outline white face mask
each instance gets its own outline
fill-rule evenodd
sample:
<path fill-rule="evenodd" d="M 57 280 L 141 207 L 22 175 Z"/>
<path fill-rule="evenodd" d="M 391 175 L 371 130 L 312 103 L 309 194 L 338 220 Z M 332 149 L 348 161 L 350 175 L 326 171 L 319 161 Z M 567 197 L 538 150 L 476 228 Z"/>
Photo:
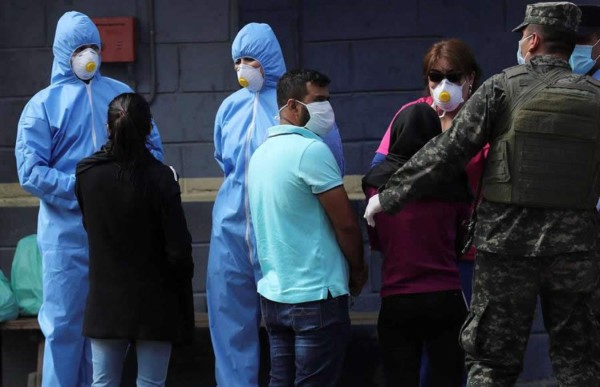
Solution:
<path fill-rule="evenodd" d="M 76 54 L 71 58 L 71 62 L 72 68 L 76 76 L 80 79 L 84 80 L 88 80 L 93 77 L 100 66 L 100 59 L 98 54 L 95 50 L 91 48 L 87 48 Z"/>
<path fill-rule="evenodd" d="M 264 83 L 264 78 L 259 68 L 256 68 L 250 65 L 244 64 L 239 64 L 237 68 L 237 75 L 239 84 L 244 87 L 253 92 L 258 92 L 262 87 Z"/>
<path fill-rule="evenodd" d="M 299 103 L 306 107 L 310 116 L 309 120 L 305 125 L 306 128 L 323 138 L 332 130 L 335 120 L 335 114 L 329 101 L 324 101 L 314 102 L 307 104 L 297 101 Z"/>
<path fill-rule="evenodd" d="M 464 102 L 462 90 L 462 85 L 458 85 L 454 83 L 449 82 L 447 79 L 443 79 L 438 85 L 438 86 L 431 90 L 431 94 L 433 98 L 435 105 L 440 109 L 446 112 L 451 112 L 457 109 L 460 104 Z"/>

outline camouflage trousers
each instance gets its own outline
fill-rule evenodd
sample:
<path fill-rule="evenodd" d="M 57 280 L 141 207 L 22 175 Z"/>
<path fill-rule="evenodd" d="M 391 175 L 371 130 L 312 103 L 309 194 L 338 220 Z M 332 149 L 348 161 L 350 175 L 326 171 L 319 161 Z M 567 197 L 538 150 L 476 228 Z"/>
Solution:
<path fill-rule="evenodd" d="M 523 359 L 536 307 L 538 296 L 541 302 L 543 319 L 550 341 L 550 356 L 555 374 L 560 386 L 580 386 L 591 387 L 600 385 L 598 369 L 598 346 L 600 342 L 600 328 L 593 314 L 590 302 L 592 292 L 597 289 L 600 276 L 599 262 L 600 256 L 597 252 L 571 253 L 548 257 L 527 257 L 478 252 L 475 264 L 471 309 L 461 332 L 460 340 L 466 355 L 466 365 L 468 372 L 467 386 L 514 386 L 523 367 Z"/>

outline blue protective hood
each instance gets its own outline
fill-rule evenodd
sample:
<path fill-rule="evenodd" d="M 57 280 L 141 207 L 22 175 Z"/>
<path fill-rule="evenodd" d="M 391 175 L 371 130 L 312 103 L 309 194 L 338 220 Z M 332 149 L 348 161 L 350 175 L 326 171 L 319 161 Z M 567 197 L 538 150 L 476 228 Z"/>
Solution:
<path fill-rule="evenodd" d="M 264 71 L 265 77 L 265 85 L 271 87 L 275 87 L 280 77 L 284 74 L 286 70 L 282 52 L 280 46 L 276 37 L 269 25 L 258 23 L 249 23 L 240 30 L 234 40 L 232 46 L 232 58 L 234 62 L 237 58 L 249 57 L 259 61 Z"/>
<path fill-rule="evenodd" d="M 71 11 L 64 14 L 58 21 L 53 46 L 54 59 L 52 68 L 51 83 L 55 83 L 66 80 L 76 80 L 78 79 L 72 70 L 70 60 L 74 51 L 81 46 L 94 44 L 101 48 L 101 41 L 99 32 L 96 26 L 89 17 L 79 12 Z M 97 71 L 94 77 L 98 76 L 99 71 Z"/>

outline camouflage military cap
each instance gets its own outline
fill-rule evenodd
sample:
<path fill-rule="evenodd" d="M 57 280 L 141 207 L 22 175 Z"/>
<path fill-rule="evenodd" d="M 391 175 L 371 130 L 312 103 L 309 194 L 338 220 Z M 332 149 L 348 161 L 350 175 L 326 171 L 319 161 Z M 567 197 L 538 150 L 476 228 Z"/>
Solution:
<path fill-rule="evenodd" d="M 524 21 L 512 31 L 517 33 L 530 24 L 546 25 L 569 31 L 576 32 L 581 19 L 581 12 L 577 5 L 570 2 L 546 2 L 542 3 L 527 4 Z"/>

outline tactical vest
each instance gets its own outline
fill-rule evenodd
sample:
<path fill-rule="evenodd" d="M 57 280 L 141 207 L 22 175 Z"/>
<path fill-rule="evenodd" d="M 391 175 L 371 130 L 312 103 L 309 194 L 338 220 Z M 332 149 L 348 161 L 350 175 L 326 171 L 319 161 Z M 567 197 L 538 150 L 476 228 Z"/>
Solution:
<path fill-rule="evenodd" d="M 528 207 L 567 209 L 593 209 L 598 201 L 600 190 L 600 83 L 586 78 L 576 77 L 564 70 L 553 71 L 554 78 L 529 73 L 523 65 L 505 70 L 507 85 L 507 109 L 503 117 L 496 123 L 485 168 L 482 191 L 485 198 L 490 201 Z M 519 98 L 520 93 L 529 93 Z"/>

